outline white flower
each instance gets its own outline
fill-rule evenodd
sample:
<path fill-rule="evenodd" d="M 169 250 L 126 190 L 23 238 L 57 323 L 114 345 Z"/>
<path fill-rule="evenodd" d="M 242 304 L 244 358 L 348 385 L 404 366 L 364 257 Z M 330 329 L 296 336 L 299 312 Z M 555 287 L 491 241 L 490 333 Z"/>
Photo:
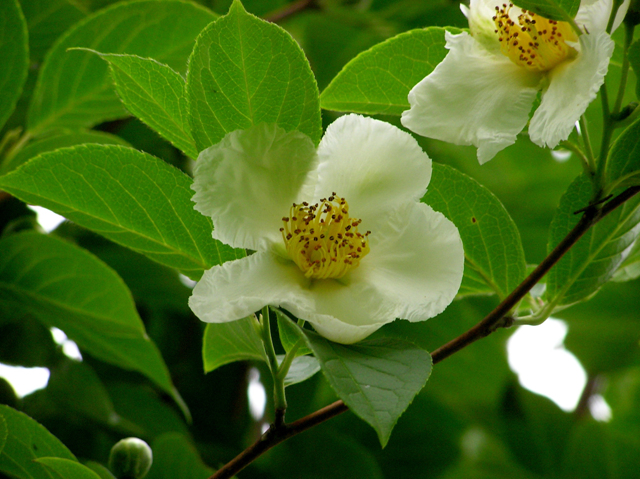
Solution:
<path fill-rule="evenodd" d="M 409 94 L 410 110 L 403 112 L 402 124 L 417 134 L 462 145 L 477 146 L 479 163 L 487 162 L 500 150 L 514 143 L 517 135 L 525 126 L 538 91 L 542 90 L 542 99 L 531 119 L 529 133 L 531 140 L 539 146 L 553 148 L 568 137 L 576 122 L 596 95 L 603 82 L 615 44 L 605 30 L 613 0 L 583 0 L 575 20 L 583 32 L 579 37 L 568 22 L 554 22 L 499 0 L 471 0 L 470 7 L 461 6 L 469 22 L 470 33 L 453 34 L 445 32 L 447 55 L 434 71 L 414 87 Z M 625 1 L 616 16 L 615 28 L 623 20 L 629 1 Z"/>
<path fill-rule="evenodd" d="M 246 317 L 266 305 L 279 306 L 310 322 L 319 333 L 331 340 L 347 344 L 359 341 L 397 317 L 419 322 L 439 314 L 453 299 L 461 284 L 464 256 L 459 232 L 449 220 L 420 201 L 431 178 L 431 161 L 410 135 L 386 123 L 356 115 L 340 117 L 329 127 L 317 150 L 309 138 L 298 132 L 286 132 L 277 126 L 262 124 L 243 131 L 235 131 L 200 154 L 194 173 L 195 209 L 212 218 L 214 225 L 213 237 L 234 247 L 255 250 L 249 257 L 216 266 L 205 272 L 189 301 L 190 307 L 202 321 L 217 323 L 231 321 Z"/>

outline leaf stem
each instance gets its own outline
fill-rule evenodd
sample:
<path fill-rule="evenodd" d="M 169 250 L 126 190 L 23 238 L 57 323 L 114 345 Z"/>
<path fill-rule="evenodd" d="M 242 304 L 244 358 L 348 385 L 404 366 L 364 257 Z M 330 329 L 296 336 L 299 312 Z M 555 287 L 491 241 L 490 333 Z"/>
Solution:
<path fill-rule="evenodd" d="M 590 168 L 591 168 L 589 159 L 587 157 L 580 147 L 574 143 L 568 140 L 566 140 L 561 142 L 559 146 L 566 149 L 575 154 L 580 158 L 583 168 L 587 174 L 591 174 Z"/>
<path fill-rule="evenodd" d="M 587 161 L 587 170 L 591 177 L 593 177 L 596 171 L 595 159 L 592 148 L 589 133 L 586 117 L 582 115 L 579 120 L 580 130 L 581 135 L 585 149 L 585 157 Z"/>
<path fill-rule="evenodd" d="M 624 22 L 625 28 L 625 37 L 623 49 L 623 59 L 621 69 L 621 75 L 619 87 L 615 104 L 612 113 L 614 117 L 619 114 L 625 94 L 629 68 L 629 58 L 628 51 L 633 39 L 635 25 Z"/>
<path fill-rule="evenodd" d="M 301 337 L 295 344 L 291 349 L 285 356 L 283 360 L 278 369 L 277 374 L 279 378 L 283 381 L 288 373 L 293 360 L 295 358 L 297 350 L 301 347 L 304 341 Z"/>
<path fill-rule="evenodd" d="M 7 166 L 18 152 L 29 142 L 32 137 L 28 131 L 21 136 L 20 137 L 21 127 L 13 130 L 8 131 L 0 143 L 0 164 L 4 170 L 8 171 Z M 3 154 L 6 148 L 6 154 Z"/>
<path fill-rule="evenodd" d="M 614 123 L 609 108 L 608 95 L 605 82 L 600 88 L 600 92 L 602 101 L 603 115 L 603 128 L 602 139 L 595 177 L 594 178 L 594 201 L 599 200 L 604 190 L 604 176 L 609 149 L 609 147 L 613 133 L 614 127 Z"/>
<path fill-rule="evenodd" d="M 555 308 L 556 304 L 552 302 L 546 304 L 538 311 L 530 315 L 522 317 L 518 317 L 514 318 L 512 326 L 520 326 L 525 325 L 536 326 L 541 324 L 546 321 L 553 312 Z"/>
<path fill-rule="evenodd" d="M 272 339 L 269 315 L 269 307 L 265 306 L 262 310 L 261 320 L 262 332 L 262 339 L 266 355 L 268 360 L 268 364 L 274 383 L 274 403 L 276 419 L 276 423 L 280 422 L 284 423 L 284 416 L 287 406 L 284 383 L 284 378 L 279 377 L 279 367 Z"/>

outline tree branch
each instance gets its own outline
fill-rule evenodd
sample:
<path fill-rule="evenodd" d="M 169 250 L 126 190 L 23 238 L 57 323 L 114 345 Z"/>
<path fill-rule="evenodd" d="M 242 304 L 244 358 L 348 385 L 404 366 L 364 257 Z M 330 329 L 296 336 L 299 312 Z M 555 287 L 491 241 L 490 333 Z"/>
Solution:
<path fill-rule="evenodd" d="M 266 15 L 265 15 L 264 19 L 270 22 L 275 23 L 279 22 L 287 18 L 307 9 L 317 8 L 317 0 L 298 0 L 279 9 Z"/>
<path fill-rule="evenodd" d="M 577 224 L 525 280 L 479 323 L 461 335 L 431 353 L 433 364 L 436 364 L 479 339 L 487 336 L 500 328 L 511 326 L 513 318 L 506 316 L 529 291 L 560 259 L 582 236 L 587 230 L 612 211 L 640 192 L 640 185 L 627 189 L 601 207 L 597 204 L 588 206 Z M 265 452 L 285 440 L 348 410 L 343 401 L 339 400 L 323 408 L 290 424 L 274 425 L 256 442 L 215 473 L 208 479 L 229 479 Z"/>
<path fill-rule="evenodd" d="M 279 426 L 274 424 L 262 435 L 260 439 L 212 475 L 209 479 L 231 479 L 234 475 L 267 451 L 287 439 L 321 423 L 349 409 L 341 400 L 339 400 L 301 419 L 290 424 L 283 424 Z"/>

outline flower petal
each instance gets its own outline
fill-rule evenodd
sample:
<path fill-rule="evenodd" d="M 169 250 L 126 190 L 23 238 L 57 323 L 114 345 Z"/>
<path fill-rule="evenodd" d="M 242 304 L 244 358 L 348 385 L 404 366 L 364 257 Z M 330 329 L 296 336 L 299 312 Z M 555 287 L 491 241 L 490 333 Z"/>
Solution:
<path fill-rule="evenodd" d="M 189 306 L 199 319 L 206 322 L 219 323 L 241 319 L 259 310 L 267 304 L 276 305 L 288 300 L 295 304 L 299 292 L 307 281 L 293 262 L 281 262 L 273 253 L 261 251 L 245 258 L 218 265 L 205 272 L 195 287 L 189 300 Z"/>
<path fill-rule="evenodd" d="M 384 325 L 383 323 L 368 325 L 350 325 L 330 316 L 324 316 L 321 322 L 316 321 L 312 323 L 316 331 L 324 337 L 332 341 L 343 344 L 352 344 L 364 339 Z"/>
<path fill-rule="evenodd" d="M 503 2 L 492 0 L 471 0 L 468 8 L 464 4 L 460 4 L 461 11 L 468 18 L 469 28 L 472 37 L 481 43 L 483 47 L 492 52 L 500 53 L 500 47 L 499 36 L 496 31 L 496 26 L 493 18 L 496 14 L 495 7 Z"/>
<path fill-rule="evenodd" d="M 213 237 L 233 247 L 263 250 L 271 244 L 283 242 L 279 230 L 282 225 L 281 218 L 286 215 L 309 171 L 314 167 L 316 160 L 315 148 L 311 139 L 298 131 L 288 132 L 273 124 L 261 124 L 245 130 L 237 130 L 228 134 L 217 144 L 201 152 L 195 167 L 193 189 L 196 193 L 193 198 L 196 210 L 212 218 L 214 225 Z"/>
<path fill-rule="evenodd" d="M 328 127 L 318 149 L 318 168 L 316 177 L 310 179 L 314 192 L 311 200 L 315 201 L 320 198 L 328 196 L 333 192 L 346 199 L 350 206 L 352 215 L 363 220 L 363 227 L 370 229 L 382 211 L 395 208 L 399 204 L 409 201 L 415 201 L 423 196 L 431 177 L 431 160 L 411 135 L 390 124 L 367 117 L 352 114 L 340 117 Z"/>
<path fill-rule="evenodd" d="M 310 322 L 321 335 L 335 342 L 349 344 L 362 340 L 387 323 L 396 320 L 393 310 L 393 303 L 389 303 L 367 282 L 354 281 L 346 284 L 335 280 L 321 280 L 313 283 L 309 292 L 314 302 L 290 304 L 281 301 L 281 305 L 297 316 Z"/>
<path fill-rule="evenodd" d="M 560 141 L 567 139 L 576 122 L 585 111 L 591 101 L 595 98 L 607 72 L 609 62 L 615 44 L 606 32 L 580 35 L 579 46 L 579 54 L 574 60 L 559 65 L 551 71 L 548 89 L 543 94 L 541 104 L 536 110 L 531 120 L 529 128 L 529 134 L 532 141 L 542 147 L 555 148 Z"/>
<path fill-rule="evenodd" d="M 216 266 L 206 272 L 196 286 L 189 300 L 189 306 L 201 321 L 217 323 L 237 320 L 254 313 L 266 305 L 283 307 L 298 317 L 309 321 L 320 334 L 333 341 L 347 344 L 361 340 L 385 324 L 395 319 L 391 304 L 384 304 L 384 299 L 367 283 L 344 284 L 335 280 L 320 280 L 313 282 L 306 278 L 293 262 L 283 261 L 271 252 L 258 252 L 248 257 Z"/>
<path fill-rule="evenodd" d="M 478 149 L 478 158 L 481 164 L 488 161 L 500 150 L 514 143 L 517 135 L 526 125 L 528 115 L 536 95 L 541 76 L 516 65 L 503 55 L 489 52 L 466 32 L 455 36 L 446 31 L 447 48 L 451 51 L 433 72 L 414 87 L 409 94 L 410 110 L 403 112 L 402 119 L 403 125 L 418 134 L 462 145 L 475 145 Z"/>
<path fill-rule="evenodd" d="M 575 18 L 575 23 L 589 33 L 605 32 L 607 26 L 613 5 L 613 0 L 582 0 L 577 14 Z M 631 0 L 625 0 L 620 7 L 619 7 L 613 24 L 612 33 L 617 29 L 624 19 Z"/>
<path fill-rule="evenodd" d="M 365 277 L 367 282 L 374 286 L 385 302 L 394 304 L 394 316 L 412 321 L 421 321 L 432 317 L 443 311 L 455 297 L 461 284 L 464 266 L 464 252 L 459 232 L 453 223 L 427 205 L 420 203 L 407 206 L 397 211 L 389 219 L 387 228 L 371 238 L 371 250 L 368 256 L 363 259 L 356 273 Z"/>

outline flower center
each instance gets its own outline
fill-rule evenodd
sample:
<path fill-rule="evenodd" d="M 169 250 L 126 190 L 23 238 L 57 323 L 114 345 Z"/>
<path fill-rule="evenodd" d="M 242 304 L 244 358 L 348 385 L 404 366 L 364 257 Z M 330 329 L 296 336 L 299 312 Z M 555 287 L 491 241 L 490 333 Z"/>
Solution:
<path fill-rule="evenodd" d="M 284 227 L 280 228 L 287 251 L 292 259 L 304 273 L 306 277 L 321 279 L 332 278 L 340 278 L 359 265 L 361 259 L 369 253 L 368 237 L 370 230 L 363 234 L 357 231 L 362 220 L 349 217 L 347 201 L 333 193 L 329 198 L 321 199 L 319 204 L 311 205 L 306 202 L 292 206 L 288 217 L 282 217 Z"/>
<path fill-rule="evenodd" d="M 511 3 L 495 7 L 496 14 L 493 18 L 499 38 L 502 53 L 511 59 L 514 63 L 530 70 L 544 72 L 550 70 L 569 57 L 576 54 L 576 50 L 566 44 L 566 41 L 577 41 L 578 37 L 568 22 L 561 22 L 550 20 L 523 9 L 517 19 L 517 24 L 509 15 L 511 9 L 515 6 Z"/>

